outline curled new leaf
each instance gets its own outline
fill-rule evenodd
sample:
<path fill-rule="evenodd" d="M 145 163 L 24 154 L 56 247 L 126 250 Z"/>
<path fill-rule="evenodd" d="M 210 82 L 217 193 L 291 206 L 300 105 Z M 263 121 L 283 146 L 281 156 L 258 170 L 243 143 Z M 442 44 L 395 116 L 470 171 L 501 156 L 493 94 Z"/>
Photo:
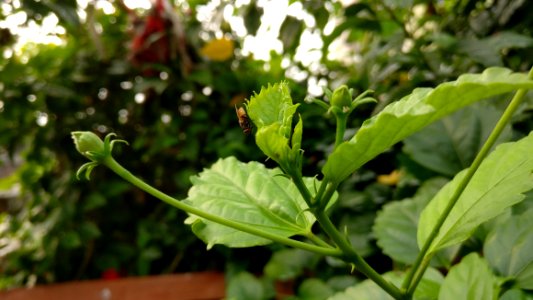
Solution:
<path fill-rule="evenodd" d="M 292 117 L 296 111 L 298 105 L 293 104 L 288 85 L 286 82 L 280 82 L 261 89 L 260 93 L 253 96 L 250 100 L 247 106 L 248 114 L 258 128 L 278 123 L 283 130 L 283 135 L 287 137 L 290 135 L 290 128 L 292 124 Z"/>
<path fill-rule="evenodd" d="M 302 120 L 300 119 L 293 133 L 292 124 L 293 116 L 296 112 L 298 105 L 293 103 L 287 83 L 281 82 L 262 89 L 260 93 L 253 96 L 247 106 L 248 114 L 258 129 L 256 135 L 256 142 L 259 148 L 270 158 L 277 162 L 285 172 L 299 172 L 301 161 L 301 154 L 300 150 L 302 131 Z"/>

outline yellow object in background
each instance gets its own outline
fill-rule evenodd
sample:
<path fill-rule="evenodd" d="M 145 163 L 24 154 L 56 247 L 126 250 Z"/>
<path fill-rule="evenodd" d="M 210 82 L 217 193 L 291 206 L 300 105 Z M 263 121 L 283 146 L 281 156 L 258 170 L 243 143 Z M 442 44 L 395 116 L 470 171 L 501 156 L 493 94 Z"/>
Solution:
<path fill-rule="evenodd" d="M 400 171 L 396 170 L 394 170 L 389 174 L 381 175 L 377 176 L 377 182 L 385 185 L 389 185 L 391 186 L 395 185 L 399 182 L 400 176 Z"/>
<path fill-rule="evenodd" d="M 220 38 L 222 39 L 217 39 L 209 41 L 208 43 L 201 48 L 200 53 L 211 60 L 216 61 L 223 61 L 227 60 L 233 56 L 234 49 L 234 45 L 233 41 L 226 38 Z"/>

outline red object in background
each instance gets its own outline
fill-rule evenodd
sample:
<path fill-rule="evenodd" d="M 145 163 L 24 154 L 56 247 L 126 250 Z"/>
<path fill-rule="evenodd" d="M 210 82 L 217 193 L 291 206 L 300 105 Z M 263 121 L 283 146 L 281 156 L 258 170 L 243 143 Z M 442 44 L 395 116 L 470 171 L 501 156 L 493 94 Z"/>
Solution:
<path fill-rule="evenodd" d="M 152 0 L 153 5 L 150 11 L 146 17 L 142 18 L 136 15 L 134 11 L 128 9 L 128 12 L 132 18 L 134 26 L 133 35 L 130 47 L 130 52 L 129 59 L 134 66 L 142 69 L 145 76 L 157 76 L 159 72 L 153 66 L 159 64 L 167 64 L 178 57 L 180 61 L 183 73 L 187 75 L 192 68 L 192 62 L 187 52 L 185 33 L 179 16 L 168 0 Z"/>
<path fill-rule="evenodd" d="M 112 268 L 109 268 L 102 272 L 101 277 L 102 279 L 107 280 L 113 280 L 117 279 L 121 277 L 119 273 L 116 269 Z"/>
<path fill-rule="evenodd" d="M 153 76 L 156 73 L 147 65 L 154 64 L 165 64 L 169 62 L 174 54 L 171 51 L 172 28 L 173 26 L 172 21 L 168 16 L 167 8 L 171 6 L 165 4 L 166 0 L 156 0 L 153 7 L 144 20 L 137 19 L 131 46 L 130 61 L 136 66 L 145 69 L 145 75 Z"/>

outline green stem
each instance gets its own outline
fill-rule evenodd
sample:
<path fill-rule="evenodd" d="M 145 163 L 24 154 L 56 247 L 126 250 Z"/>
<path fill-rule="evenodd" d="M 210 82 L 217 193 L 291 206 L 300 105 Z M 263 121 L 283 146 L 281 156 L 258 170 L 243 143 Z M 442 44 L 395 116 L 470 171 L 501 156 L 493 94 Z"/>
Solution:
<path fill-rule="evenodd" d="M 328 181 L 324 178 L 322 181 L 320 186 L 315 196 L 313 204 L 314 203 L 315 203 L 321 199 L 322 199 L 323 194 L 328 184 Z"/>
<path fill-rule="evenodd" d="M 421 272 L 416 272 L 411 284 L 407 289 L 405 293 L 409 299 L 413 295 L 415 290 L 423 276 L 430 263 L 433 256 L 434 255 L 430 255 L 422 260 L 422 261 L 419 268 Z"/>
<path fill-rule="evenodd" d="M 322 198 L 319 199 L 319 209 L 322 210 L 326 210 L 327 205 L 335 192 L 338 186 L 337 184 L 329 183 L 327 188 Z"/>
<path fill-rule="evenodd" d="M 443 212 L 440 216 L 424 244 L 412 268 L 407 275 L 402 285 L 402 289 L 406 290 L 409 295 L 413 293 L 417 285 L 429 263 L 430 257 L 425 258 L 432 243 L 437 236 L 440 229 L 464 190 L 481 164 L 485 157 L 486 157 L 505 127 L 510 121 L 513 115 L 522 102 L 527 90 L 523 89 L 519 89 L 516 93 L 483 146 L 475 158 L 466 175 L 459 184 Z M 533 80 L 533 67 L 529 73 L 529 78 Z M 425 259 L 427 263 L 422 264 Z"/>
<path fill-rule="evenodd" d="M 340 113 L 336 114 L 336 129 L 335 144 L 335 148 L 337 148 L 344 140 L 344 134 L 346 129 L 347 119 L 348 115 L 344 113 Z"/>
<path fill-rule="evenodd" d="M 354 264 L 358 270 L 381 287 L 388 293 L 396 299 L 402 299 L 403 296 L 400 290 L 395 286 L 387 281 L 369 265 L 366 262 L 353 248 L 350 243 L 337 229 L 331 221 L 326 212 L 325 208 L 336 190 L 337 186 L 336 184 L 328 183 L 326 179 L 324 179 L 323 184 L 325 191 L 322 197 L 316 199 L 319 204 L 318 208 L 314 211 L 315 216 L 324 231 L 340 249 L 343 254 L 343 258 L 346 262 Z"/>
<path fill-rule="evenodd" d="M 329 247 L 323 247 L 295 240 L 260 230 L 251 226 L 234 221 L 215 215 L 206 212 L 192 206 L 186 204 L 154 188 L 132 174 L 126 169 L 116 162 L 112 156 L 107 156 L 101 163 L 109 168 L 124 179 L 142 190 L 166 203 L 171 205 L 188 213 L 193 214 L 210 221 L 261 237 L 289 246 L 328 256 L 340 257 L 342 254 L 340 250 Z"/>
<path fill-rule="evenodd" d="M 305 235 L 305 237 L 306 237 L 314 243 L 321 246 L 328 248 L 333 248 L 332 246 L 325 241 L 320 238 L 313 233 L 311 232 Z"/>
<path fill-rule="evenodd" d="M 298 171 L 299 172 L 294 172 L 288 173 L 291 178 L 302 196 L 304 200 L 307 204 L 309 208 L 311 208 L 313 204 L 313 200 L 314 200 L 303 180 L 302 174 Z"/>
<path fill-rule="evenodd" d="M 386 280 L 369 265 L 366 262 L 352 247 L 346 238 L 338 231 L 329 218 L 324 210 L 318 210 L 315 214 L 318 221 L 323 229 L 337 245 L 343 254 L 342 259 L 349 263 L 353 263 L 357 269 L 359 271 L 364 274 L 389 294 L 396 299 L 402 299 L 403 295 L 398 288 Z"/>

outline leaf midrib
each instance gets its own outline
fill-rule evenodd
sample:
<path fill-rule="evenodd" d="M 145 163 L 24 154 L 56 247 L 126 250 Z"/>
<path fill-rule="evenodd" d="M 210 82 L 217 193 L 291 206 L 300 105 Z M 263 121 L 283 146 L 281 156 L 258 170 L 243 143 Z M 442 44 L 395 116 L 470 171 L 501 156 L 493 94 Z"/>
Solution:
<path fill-rule="evenodd" d="M 211 171 L 215 172 L 217 174 L 226 181 L 230 183 L 234 187 L 238 190 L 244 195 L 246 195 L 246 197 L 249 201 L 251 203 L 262 211 L 266 213 L 271 219 L 278 220 L 282 223 L 286 224 L 290 227 L 296 229 L 293 231 L 300 233 L 305 232 L 306 228 L 302 228 L 293 223 L 292 223 L 264 207 L 255 201 L 254 197 L 251 195 L 243 188 L 223 173 L 217 170 L 212 169 Z M 291 199 L 284 189 L 280 187 L 276 181 L 272 180 L 275 185 L 281 189 L 288 199 Z M 289 201 L 298 212 L 299 209 L 293 201 Z M 246 178 L 244 185 L 246 185 L 250 176 L 253 172 L 252 171 Z M 211 185 L 222 185 L 222 183 L 208 183 Z M 304 219 L 307 226 L 309 225 L 308 219 Z"/>
<path fill-rule="evenodd" d="M 480 200 L 485 198 L 488 194 L 501 184 L 508 176 L 510 174 L 530 160 L 526 159 L 515 165 L 515 167 L 511 169 L 495 183 L 491 184 L 490 188 L 480 195 L 480 197 L 472 202 L 472 203 L 463 213 L 458 215 L 454 224 L 447 230 L 445 234 L 438 234 L 441 236 L 439 244 L 442 244 L 444 237 L 448 235 L 448 233 L 453 231 L 457 226 L 460 223 L 459 220 L 463 220 L 465 215 L 466 215 L 475 207 L 476 207 Z M 465 196 L 460 196 L 459 201 L 464 197 Z M 431 248 L 437 248 L 438 244 Z"/>

